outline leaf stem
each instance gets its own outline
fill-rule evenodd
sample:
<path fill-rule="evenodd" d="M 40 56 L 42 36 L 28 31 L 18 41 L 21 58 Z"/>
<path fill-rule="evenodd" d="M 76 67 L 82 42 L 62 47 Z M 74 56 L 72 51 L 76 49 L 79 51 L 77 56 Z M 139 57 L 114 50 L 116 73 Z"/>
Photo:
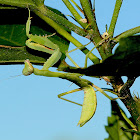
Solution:
<path fill-rule="evenodd" d="M 64 37 L 72 43 L 78 48 L 85 54 L 86 54 L 90 51 L 86 48 L 82 48 L 82 49 L 80 48 L 84 45 L 82 44 L 72 36 L 70 35 L 72 34 L 70 34 L 61 26 L 54 21 L 43 14 L 39 11 L 38 10 L 34 10 L 34 12 L 48 24 L 55 29 L 58 33 Z M 97 64 L 98 63 L 100 62 L 99 58 L 93 54 L 91 53 L 90 52 L 89 58 L 92 62 Z"/>
<path fill-rule="evenodd" d="M 84 28 L 86 28 L 88 24 L 87 23 L 83 23 L 81 20 L 82 18 L 76 10 L 69 1 L 70 0 L 62 0 L 72 14 L 77 22 Z"/>
<path fill-rule="evenodd" d="M 80 7 L 74 0 L 70 0 L 79 10 L 80 12 L 84 14 L 82 9 Z"/>
<path fill-rule="evenodd" d="M 57 14 L 50 10 L 45 6 L 43 5 L 44 6 L 38 7 L 39 11 L 43 14 L 57 23 L 62 26 L 66 28 L 67 30 L 72 31 L 78 34 L 78 35 L 85 36 L 88 34 L 85 30 L 74 24 L 69 21 L 65 18 Z M 33 8 L 32 10 L 34 10 Z"/>
<path fill-rule="evenodd" d="M 126 31 L 115 37 L 114 41 L 116 42 L 114 43 L 118 43 L 121 38 L 123 38 L 131 36 L 137 33 L 140 33 L 140 26 L 133 28 Z"/>
<path fill-rule="evenodd" d="M 130 120 L 129 118 L 128 120 L 128 118 L 121 108 L 119 106 L 120 112 L 122 116 L 129 125 L 134 129 L 136 129 L 136 127 Z"/>
<path fill-rule="evenodd" d="M 36 8 L 36 6 L 34 2 L 32 1 L 10 1 L 0 0 L 0 4 L 4 5 L 8 5 L 15 6 L 23 8 L 27 7 L 29 5 L 31 6 L 29 7 Z"/>
<path fill-rule="evenodd" d="M 109 29 L 108 31 L 109 35 L 113 36 L 115 28 L 116 23 L 118 18 L 119 13 L 122 3 L 123 0 L 116 0 L 116 2 L 113 14 L 112 18 Z"/>
<path fill-rule="evenodd" d="M 95 10 L 95 7 L 93 7 L 94 9 L 92 9 L 91 0 L 80 0 L 81 5 L 83 9 L 85 15 L 89 24 L 89 27 L 92 29 L 88 30 L 89 34 L 91 32 L 92 34 L 91 39 L 93 42 L 95 46 L 100 40 L 101 42 L 102 38 L 99 31 L 96 21 L 95 14 L 96 13 L 92 11 L 96 11 Z M 97 49 L 99 52 L 102 58 L 106 57 L 103 55 L 105 55 L 103 47 L 99 47 L 101 48 Z M 95 0 L 94 3 L 93 5 L 95 5 Z"/>
<path fill-rule="evenodd" d="M 88 21 L 88 22 L 92 28 L 95 28 L 96 22 L 94 18 L 93 19 L 94 15 L 92 10 L 91 1 L 89 0 L 80 0 L 81 5 L 83 9 L 85 15 Z M 97 26 L 96 25 L 96 27 L 97 27 Z"/>
<path fill-rule="evenodd" d="M 121 129 L 125 132 L 129 132 L 138 134 L 139 136 L 140 134 L 140 132 L 137 131 L 132 129 L 126 129 L 122 127 Z M 137 138 L 136 140 L 138 140 Z"/>

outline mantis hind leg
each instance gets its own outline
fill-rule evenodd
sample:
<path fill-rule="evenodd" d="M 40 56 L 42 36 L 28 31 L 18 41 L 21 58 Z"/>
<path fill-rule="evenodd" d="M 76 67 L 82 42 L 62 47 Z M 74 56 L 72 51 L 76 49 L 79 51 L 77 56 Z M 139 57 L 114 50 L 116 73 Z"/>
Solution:
<path fill-rule="evenodd" d="M 113 101 L 119 99 L 125 99 L 129 96 L 127 94 L 125 97 L 121 97 L 113 98 L 108 95 L 104 90 L 93 84 L 92 86 L 96 89 L 98 90 L 96 91 L 98 91 L 108 98 L 109 99 Z M 113 92 L 112 93 L 117 95 L 117 93 Z M 106 90 L 107 91 L 111 92 L 112 91 Z"/>
<path fill-rule="evenodd" d="M 59 98 L 63 100 L 67 101 L 71 103 L 75 103 L 74 104 L 82 106 L 83 105 L 76 102 L 72 101 L 62 97 L 62 96 L 72 93 L 83 90 L 81 88 L 77 88 L 79 89 L 76 89 L 66 92 L 59 94 L 58 97 Z"/>

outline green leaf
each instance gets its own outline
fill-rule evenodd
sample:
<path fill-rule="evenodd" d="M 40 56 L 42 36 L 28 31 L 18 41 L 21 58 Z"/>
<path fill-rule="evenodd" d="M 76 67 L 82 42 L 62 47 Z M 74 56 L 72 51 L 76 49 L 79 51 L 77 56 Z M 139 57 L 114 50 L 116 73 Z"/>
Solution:
<path fill-rule="evenodd" d="M 22 63 L 27 59 L 31 59 L 29 60 L 33 63 L 39 64 L 43 64 L 50 55 L 42 52 L 37 51 L 30 49 L 27 47 L 25 47 L 25 42 L 27 39 L 27 37 L 25 31 L 25 25 L 29 14 L 28 9 L 2 9 L 4 10 L 0 10 L 0 16 L 1 20 L 0 27 L 0 63 L 18 63 L 16 64 Z M 33 13 L 31 11 L 31 17 L 33 17 L 31 20 L 31 32 L 29 33 L 40 35 L 51 35 L 56 32 L 55 31 L 55 30 L 48 25 L 41 19 Z M 63 54 L 61 58 L 62 61 L 65 57 L 65 53 L 68 49 L 69 45 L 69 42 L 61 36 L 57 34 L 49 38 L 50 40 L 59 46 L 60 46 L 60 50 L 61 50 Z M 51 10 L 57 14 L 60 14 L 58 15 L 63 16 L 58 10 L 47 7 Z"/>
<path fill-rule="evenodd" d="M 120 39 L 119 44 L 119 45 L 116 50 L 114 54 L 113 55 L 109 57 L 101 63 L 100 64 L 92 65 L 87 68 L 80 68 L 76 69 L 72 67 L 66 67 L 64 70 L 68 72 L 71 72 L 84 74 L 88 76 L 102 76 L 106 75 L 111 76 L 134 76 L 136 77 L 140 75 L 140 35 L 135 35 L 137 36 L 132 36 L 125 38 Z"/>
<path fill-rule="evenodd" d="M 119 44 L 119 45 L 116 50 L 114 55 L 106 59 L 103 63 L 106 65 L 111 65 L 111 69 L 112 67 L 116 73 L 117 72 L 120 75 L 125 75 L 129 76 L 129 75 L 133 76 L 131 75 L 139 76 L 140 74 L 140 67 L 139 69 L 140 61 L 140 35 L 135 35 L 137 36 L 132 36 L 125 38 L 120 39 Z"/>
<path fill-rule="evenodd" d="M 130 129 L 129 123 L 128 125 L 127 123 L 123 118 L 120 112 L 119 107 L 116 101 L 111 101 L 112 108 L 111 117 L 108 117 L 108 126 L 105 126 L 105 128 L 109 135 L 110 136 L 106 139 L 104 140 L 132 140 L 133 135 L 129 132 L 126 132 L 121 129 L 122 127 L 126 129 Z"/>

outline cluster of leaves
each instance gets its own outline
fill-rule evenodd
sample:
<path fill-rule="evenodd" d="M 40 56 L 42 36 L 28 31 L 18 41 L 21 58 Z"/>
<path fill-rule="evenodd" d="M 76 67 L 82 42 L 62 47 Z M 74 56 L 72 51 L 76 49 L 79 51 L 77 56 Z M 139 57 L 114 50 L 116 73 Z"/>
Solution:
<path fill-rule="evenodd" d="M 108 117 L 108 126 L 105 126 L 105 128 L 109 135 L 109 138 L 105 139 L 108 140 L 117 140 L 121 139 L 126 140 L 132 140 L 133 137 L 131 133 L 130 132 L 126 132 L 121 129 L 122 128 L 130 129 L 131 128 L 129 124 L 126 122 L 122 116 L 121 111 L 120 113 L 120 109 L 116 101 L 112 101 L 111 103 L 112 107 L 112 110 L 111 117 Z"/>
<path fill-rule="evenodd" d="M 124 92 L 120 90 L 120 87 L 125 86 L 120 77 L 123 75 L 133 78 L 139 76 L 140 71 L 138 66 L 140 62 L 140 36 L 135 34 L 140 32 L 140 27 L 133 28 L 115 37 L 113 37 L 115 26 L 119 12 L 123 0 L 116 0 L 116 4 L 110 27 L 108 31 L 110 37 L 97 48 L 100 54 L 102 59 L 102 64 L 98 57 L 91 53 L 88 58 L 95 64 L 87 68 L 78 68 L 72 67 L 66 64 L 64 60 L 65 56 L 65 53 L 68 49 L 70 41 L 79 49 L 82 45 L 78 40 L 71 36 L 71 31 L 89 39 L 94 45 L 103 39 L 100 34 L 94 17 L 95 15 L 94 11 L 95 7 L 91 8 L 91 0 L 80 0 L 83 9 L 76 5 L 80 11 L 82 11 L 87 19 L 87 22 L 82 22 L 82 18 L 77 12 L 71 5 L 69 1 L 63 0 L 63 1 L 73 15 L 75 19 L 82 27 L 82 28 L 68 21 L 65 16 L 55 9 L 48 7 L 44 6 L 44 0 L 0 0 L 0 16 L 1 20 L 0 27 L 0 64 L 17 64 L 24 63 L 25 59 L 30 59 L 30 62 L 35 63 L 33 64 L 43 65 L 46 60 L 50 55 L 45 53 L 33 50 L 25 46 L 25 42 L 27 38 L 25 30 L 25 26 L 28 16 L 28 8 L 32 11 L 31 16 L 33 17 L 32 22 L 31 33 L 39 35 L 50 35 L 56 32 L 56 35 L 49 38 L 50 40 L 58 45 L 63 55 L 60 62 L 55 66 L 59 68 L 59 70 L 76 73 L 80 73 L 89 76 L 99 76 L 97 77 L 107 75 L 112 77 L 108 77 L 108 81 L 112 84 L 114 91 L 117 91 L 117 96 L 126 96 L 128 93 L 128 100 L 123 101 L 128 108 L 131 114 L 133 118 L 135 123 L 139 115 L 139 111 L 130 110 L 129 108 L 133 107 L 138 107 L 135 100 L 131 97 L 129 89 L 130 85 Z M 115 128 L 125 127 L 125 129 L 129 129 L 128 123 L 122 117 L 116 104 L 112 102 L 113 106 L 112 111 L 112 116 L 108 120 L 108 126 L 106 126 L 106 130 L 110 135 L 108 139 L 112 139 L 111 135 L 115 133 L 117 135 L 116 139 L 132 139 L 134 133 L 129 132 L 125 133 L 122 129 L 117 129 Z M 114 54 L 112 54 L 112 49 L 118 42 L 119 44 Z M 86 55 L 89 51 L 86 47 L 80 50 Z M 133 103 L 129 104 L 130 100 Z M 129 86 L 126 84 L 127 88 Z M 74 2 L 73 0 L 70 1 Z"/>
<path fill-rule="evenodd" d="M 71 72 L 79 73 L 84 74 L 88 76 L 94 76 L 98 75 L 102 76 L 107 75 L 126 76 L 130 77 L 128 76 L 138 77 L 140 73 L 140 69 L 138 66 L 140 63 L 140 35 L 135 35 L 137 36 L 132 36 L 125 38 L 121 38 L 119 42 L 119 45 L 115 51 L 116 52 L 109 57 L 103 61 L 103 63 L 98 64 L 89 66 L 88 68 L 83 68 L 75 69 L 67 67 L 65 70 Z M 100 71 L 103 69 L 104 69 L 104 71 Z M 129 68 L 129 72 L 128 70 Z"/>
<path fill-rule="evenodd" d="M 25 62 L 23 61 L 28 58 L 33 63 L 39 64 L 43 64 L 49 56 L 43 53 L 36 51 L 28 49 L 30 48 L 25 47 L 25 42 L 27 38 L 25 31 L 25 24 L 27 20 L 28 14 L 27 6 L 28 7 L 32 9 L 36 9 L 41 5 L 42 5 L 44 1 L 30 0 L 32 1 L 26 0 L 21 0 L 23 1 L 15 0 L 17 1 L 6 0 L 2 0 L 4 1 L 0 1 L 1 7 L 0 13 L 1 19 L 1 26 L 0 24 L 1 32 L 0 39 L 1 45 L 0 49 L 1 49 L 0 63 L 2 64 L 9 63 L 7 64 L 15 63 L 17 64 Z M 82 73 L 89 76 L 104 75 L 124 75 L 126 76 L 134 74 L 134 76 L 138 76 L 139 74 L 139 68 L 136 66 L 139 64 L 140 42 L 139 35 L 135 36 L 124 38 L 123 39 L 123 35 L 119 41 L 119 45 L 116 50 L 114 54 L 111 54 L 111 56 L 104 60 L 103 63 L 100 63 L 96 65 L 90 66 L 89 68 L 78 70 L 72 71 L 74 70 L 70 70 L 70 72 L 77 72 Z M 56 32 L 53 28 L 48 25 L 46 27 L 46 23 L 35 14 L 32 11 L 31 15 L 33 17 L 31 30 L 32 34 L 43 35 L 50 35 Z M 63 54 L 68 50 L 69 45 L 69 41 L 65 38 L 58 34 L 56 34 L 56 35 L 49 38 L 52 41 L 62 47 L 61 50 Z M 65 18 L 58 10 L 47 7 L 49 10 L 53 12 L 56 16 L 57 19 L 57 15 L 62 17 Z M 117 37 L 113 40 L 118 42 Z M 106 65 L 106 68 L 103 72 L 102 70 Z M 61 60 L 63 60 L 64 59 L 64 54 L 63 56 Z M 132 33 L 128 35 L 129 37 Z M 17 7 L 21 7 L 22 8 L 17 8 Z M 126 70 L 129 68 L 129 71 Z M 67 31 L 69 30 L 67 27 Z M 27 9 L 22 9 L 25 8 Z"/>
<path fill-rule="evenodd" d="M 29 15 L 29 12 L 27 8 L 26 9 L 18 8 L 19 9 L 15 8 L 5 9 L 8 7 L 2 7 L 4 8 L 0 10 L 0 16 L 2 20 L 1 22 L 0 29 L 1 29 L 0 32 L 0 53 L 1 51 L 0 59 L 0 63 L 3 64 L 17 64 L 24 63 L 24 61 L 28 58 L 33 63 L 39 64 L 43 64 L 50 55 L 42 52 L 32 50 L 25 46 L 25 43 L 27 39 L 26 32 L 26 27 L 25 27 L 27 19 Z M 46 23 L 42 20 L 35 14 L 32 12 L 31 11 L 32 18 L 33 16 L 32 23 L 31 31 L 33 34 L 42 35 L 50 35 L 56 32 L 55 31 L 52 27 L 51 28 L 48 24 L 46 27 Z M 60 46 L 63 46 L 63 50 L 64 52 L 68 50 L 69 42 L 61 36 L 59 35 L 54 35 L 49 39 Z M 63 16 L 60 12 L 56 10 L 49 7 L 47 7 L 56 13 L 62 16 Z"/>

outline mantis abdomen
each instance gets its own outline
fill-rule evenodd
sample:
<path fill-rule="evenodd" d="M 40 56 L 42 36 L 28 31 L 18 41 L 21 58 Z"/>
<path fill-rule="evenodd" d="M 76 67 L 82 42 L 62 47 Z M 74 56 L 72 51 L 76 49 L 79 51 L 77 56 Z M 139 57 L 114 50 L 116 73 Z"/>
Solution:
<path fill-rule="evenodd" d="M 79 126 L 81 127 L 92 118 L 96 110 L 97 102 L 96 95 L 95 91 L 91 85 L 88 86 L 83 88 L 84 92 L 85 96 L 84 94 L 84 99 L 83 104 L 81 116 L 79 121 L 77 125 L 81 125 Z"/>

